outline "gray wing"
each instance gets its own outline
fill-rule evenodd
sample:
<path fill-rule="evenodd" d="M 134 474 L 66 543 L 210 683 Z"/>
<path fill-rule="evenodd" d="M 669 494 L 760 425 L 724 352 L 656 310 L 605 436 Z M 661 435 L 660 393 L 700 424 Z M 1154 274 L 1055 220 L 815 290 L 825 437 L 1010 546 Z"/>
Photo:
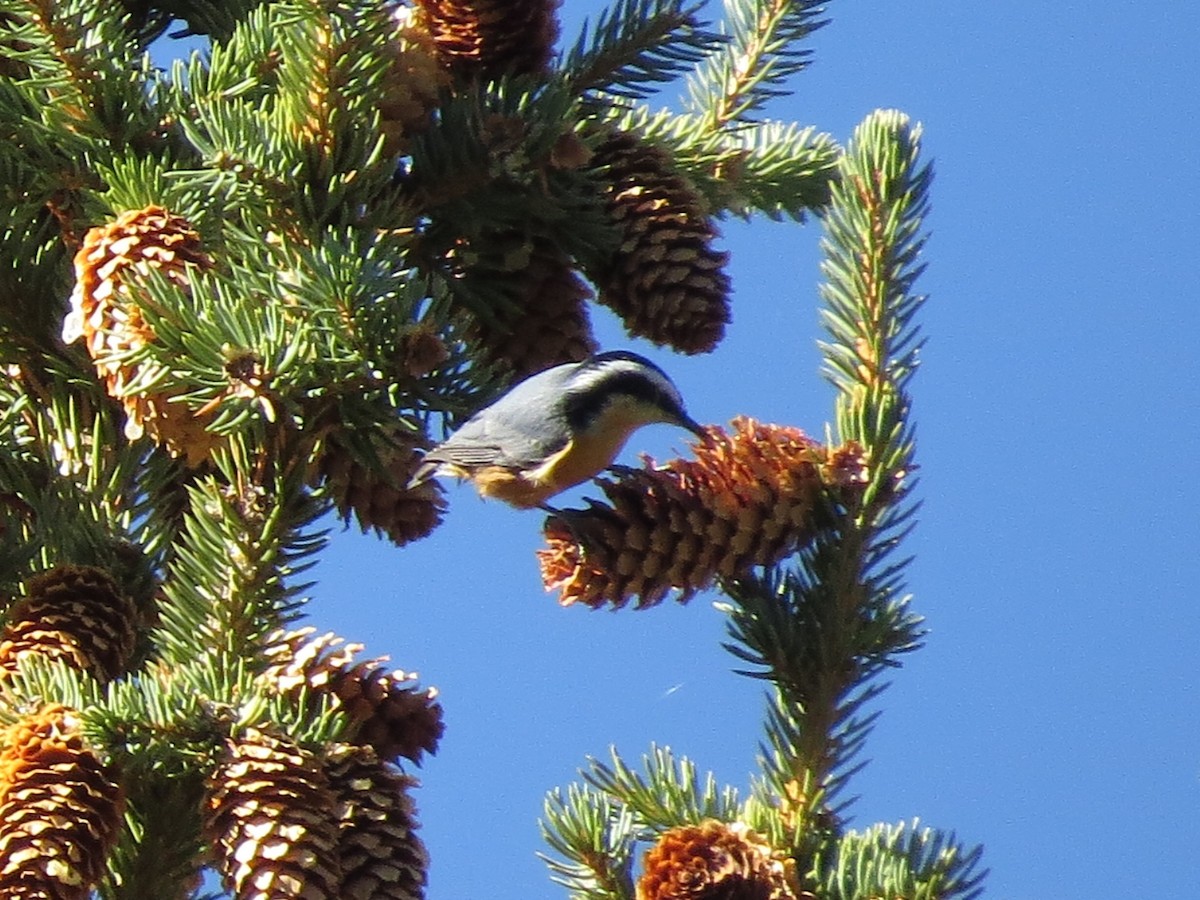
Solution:
<path fill-rule="evenodd" d="M 445 441 L 435 447 L 427 457 L 465 465 L 498 465 L 517 468 L 536 465 L 566 445 L 570 434 L 562 412 L 565 387 L 579 363 L 566 363 L 543 371 L 519 383 L 507 393 L 469 419 Z"/>
<path fill-rule="evenodd" d="M 566 445 L 568 436 L 565 428 L 559 427 L 542 417 L 518 417 L 511 421 L 498 421 L 495 416 L 478 415 L 468 421 L 445 441 L 433 448 L 425 457 L 426 462 L 440 463 L 447 462 L 467 468 L 492 465 L 516 468 L 523 468 L 536 465 Z"/>
<path fill-rule="evenodd" d="M 568 363 L 550 368 L 521 382 L 492 404 L 474 415 L 448 438 L 429 451 L 409 483 L 415 485 L 432 478 L 444 463 L 468 469 L 494 465 L 517 469 L 532 468 L 564 447 L 569 442 L 570 432 L 562 413 L 562 398 L 565 385 L 578 364 Z"/>

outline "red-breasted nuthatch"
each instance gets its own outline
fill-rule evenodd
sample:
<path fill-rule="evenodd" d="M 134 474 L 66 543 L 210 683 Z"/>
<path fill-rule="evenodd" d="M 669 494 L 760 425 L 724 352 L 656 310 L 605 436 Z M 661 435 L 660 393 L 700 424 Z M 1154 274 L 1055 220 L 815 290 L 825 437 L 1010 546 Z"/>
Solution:
<path fill-rule="evenodd" d="M 475 414 L 446 440 L 429 451 L 410 482 L 412 488 L 439 474 L 471 479 L 482 496 L 497 498 L 519 508 L 543 507 L 547 499 L 598 474 L 611 464 L 635 429 L 654 422 L 678 425 L 704 438 L 704 428 L 687 415 L 678 389 L 661 369 L 636 353 L 613 351 L 594 355 L 583 361 L 558 365 L 527 378 L 491 404 Z"/>

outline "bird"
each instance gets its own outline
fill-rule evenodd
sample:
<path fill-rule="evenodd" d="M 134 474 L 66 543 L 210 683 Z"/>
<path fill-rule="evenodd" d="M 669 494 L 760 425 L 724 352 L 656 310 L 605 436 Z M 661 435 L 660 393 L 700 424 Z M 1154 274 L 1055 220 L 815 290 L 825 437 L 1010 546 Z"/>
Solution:
<path fill-rule="evenodd" d="M 551 497 L 597 475 L 612 463 L 634 431 L 645 424 L 666 423 L 682 427 L 704 440 L 707 431 L 686 413 L 680 391 L 661 368 L 635 352 L 615 350 L 595 354 L 581 361 L 559 364 L 528 377 L 475 414 L 445 440 L 427 452 L 408 483 L 412 489 L 442 474 L 472 481 L 483 498 L 496 498 L 520 509 L 540 508 L 555 513 L 546 503 Z"/>

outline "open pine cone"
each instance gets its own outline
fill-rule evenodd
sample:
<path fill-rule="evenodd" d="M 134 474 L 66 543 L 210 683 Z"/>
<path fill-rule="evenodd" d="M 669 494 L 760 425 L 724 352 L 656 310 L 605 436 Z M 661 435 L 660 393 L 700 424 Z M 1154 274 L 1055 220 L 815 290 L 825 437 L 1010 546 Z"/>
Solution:
<path fill-rule="evenodd" d="M 342 871 L 342 881 L 338 900 L 423 900 L 429 858 L 423 843 L 414 831 L 417 827 L 414 804 L 409 792 L 418 782 L 380 759 L 371 748 L 343 744 L 333 747 L 326 758 L 325 769 L 330 788 L 336 799 L 336 814 L 339 824 L 338 852 Z"/>
<path fill-rule="evenodd" d="M 315 629 L 307 627 L 291 632 L 280 632 L 273 635 L 265 655 L 268 665 L 260 678 L 278 693 L 298 695 L 307 689 L 311 698 L 325 698 L 344 711 L 353 724 L 352 738 L 356 744 L 371 746 L 381 759 L 389 760 L 401 755 L 418 763 L 425 752 L 434 753 L 444 729 L 441 706 L 435 688 L 422 689 L 417 686 L 415 673 L 386 669 L 383 659 L 354 662 L 363 645 L 347 643 L 332 633 L 314 636 Z"/>
<path fill-rule="evenodd" d="M 103 570 L 93 567 L 65 565 L 37 575 L 26 582 L 26 596 L 8 611 L 6 624 L 0 635 L 0 674 L 15 671 L 21 658 L 32 655 L 63 660 L 103 682 L 124 674 L 134 650 L 136 613 L 132 599 L 121 593 L 112 578 Z"/>
<path fill-rule="evenodd" d="M 742 823 L 727 824 L 712 819 L 699 824 L 676 827 L 664 833 L 645 856 L 643 874 L 637 883 L 636 900 L 798 900 L 793 862 Z"/>
<path fill-rule="evenodd" d="M 171 401 L 174 393 L 154 391 L 134 392 L 131 387 L 144 375 L 142 363 L 131 363 L 124 357 L 156 339 L 138 304 L 148 300 L 136 287 L 136 278 L 156 270 L 182 289 L 189 290 L 189 271 L 210 268 L 214 263 L 201 248 L 199 235 L 185 219 L 156 205 L 123 213 L 114 222 L 90 229 L 74 259 L 76 282 L 70 301 L 72 306 L 63 324 L 63 340 L 69 343 L 82 337 L 108 393 L 122 402 L 127 416 L 126 434 L 132 440 L 148 432 L 174 455 L 183 457 L 194 466 L 205 460 L 221 439 L 206 430 L 207 417 L 198 417 L 184 404 Z"/>
<path fill-rule="evenodd" d="M 364 533 L 372 529 L 400 547 L 426 536 L 441 524 L 445 503 L 442 486 L 430 480 L 411 488 L 407 485 L 423 459 L 420 451 L 432 445 L 422 432 L 414 432 L 398 424 L 369 442 L 375 459 L 365 458 L 362 448 L 354 448 L 346 437 L 333 430 L 326 438 L 314 473 L 314 481 L 324 481 L 342 519 L 347 525 L 353 516 Z M 418 346 L 426 341 L 413 330 L 414 338 L 401 350 L 412 349 L 419 356 L 431 348 Z M 425 364 L 428 359 L 414 358 L 411 365 Z M 401 361 L 410 365 L 408 357 Z"/>
<path fill-rule="evenodd" d="M 730 283 L 724 268 L 728 253 L 716 251 L 711 245 L 716 234 L 698 191 L 681 175 L 673 170 L 668 153 L 628 133 L 615 133 L 598 147 L 591 161 L 602 187 L 607 213 L 620 234 L 620 247 L 602 271 L 595 273 L 600 301 L 619 315 L 630 333 L 688 354 L 711 351 L 721 339 L 730 318 L 729 297 Z"/>
<path fill-rule="evenodd" d="M 647 458 L 642 470 L 626 469 L 619 479 L 597 479 L 608 500 L 608 505 L 593 501 L 587 510 L 566 510 L 547 519 L 545 530 L 548 548 L 538 552 L 546 590 L 561 589 L 560 603 L 621 607 L 636 597 L 637 609 L 657 605 L 674 589 L 682 602 L 711 585 L 717 577 L 732 577 L 754 566 L 772 565 L 813 537 L 823 511 L 822 496 L 827 486 L 853 491 L 866 480 L 865 462 L 857 445 L 829 448 L 807 437 L 797 428 L 763 424 L 744 417 L 734 420 L 732 434 L 710 425 L 707 440 L 694 445 L 695 460 L 675 459 L 659 467 Z"/>
<path fill-rule="evenodd" d="M 18 721 L 4 732 L 0 760 L 0 896 L 7 898 L 52 898 L 56 900 L 85 900 L 104 872 L 107 858 L 121 829 L 124 800 L 123 791 L 115 775 L 81 739 L 77 713 L 65 707 L 52 704 Z"/>
<path fill-rule="evenodd" d="M 313 754 L 288 741 L 250 728 L 242 738 L 228 740 L 225 757 L 210 777 L 204 826 L 224 885 L 243 900 L 326 900 L 337 896 L 341 875 L 338 848 L 338 825 L 334 813 L 335 799 L 320 761 Z"/>
<path fill-rule="evenodd" d="M 561 0 L 416 0 L 420 13 L 418 19 L 432 35 L 435 51 L 445 66 L 461 76 L 487 79 L 506 74 L 518 75 L 543 73 L 548 65 L 558 33 L 557 8 Z"/>

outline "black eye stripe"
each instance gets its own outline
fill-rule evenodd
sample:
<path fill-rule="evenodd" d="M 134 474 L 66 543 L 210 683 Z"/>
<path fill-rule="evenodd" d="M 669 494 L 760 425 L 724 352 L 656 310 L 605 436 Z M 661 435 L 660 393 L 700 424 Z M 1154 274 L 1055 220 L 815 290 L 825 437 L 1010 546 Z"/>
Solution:
<path fill-rule="evenodd" d="M 616 373 L 577 392 L 568 391 L 565 400 L 565 418 L 574 431 L 585 428 L 597 418 L 608 404 L 617 396 L 629 397 L 671 413 L 679 412 L 679 403 L 659 386 L 642 374 L 635 372 Z"/>

